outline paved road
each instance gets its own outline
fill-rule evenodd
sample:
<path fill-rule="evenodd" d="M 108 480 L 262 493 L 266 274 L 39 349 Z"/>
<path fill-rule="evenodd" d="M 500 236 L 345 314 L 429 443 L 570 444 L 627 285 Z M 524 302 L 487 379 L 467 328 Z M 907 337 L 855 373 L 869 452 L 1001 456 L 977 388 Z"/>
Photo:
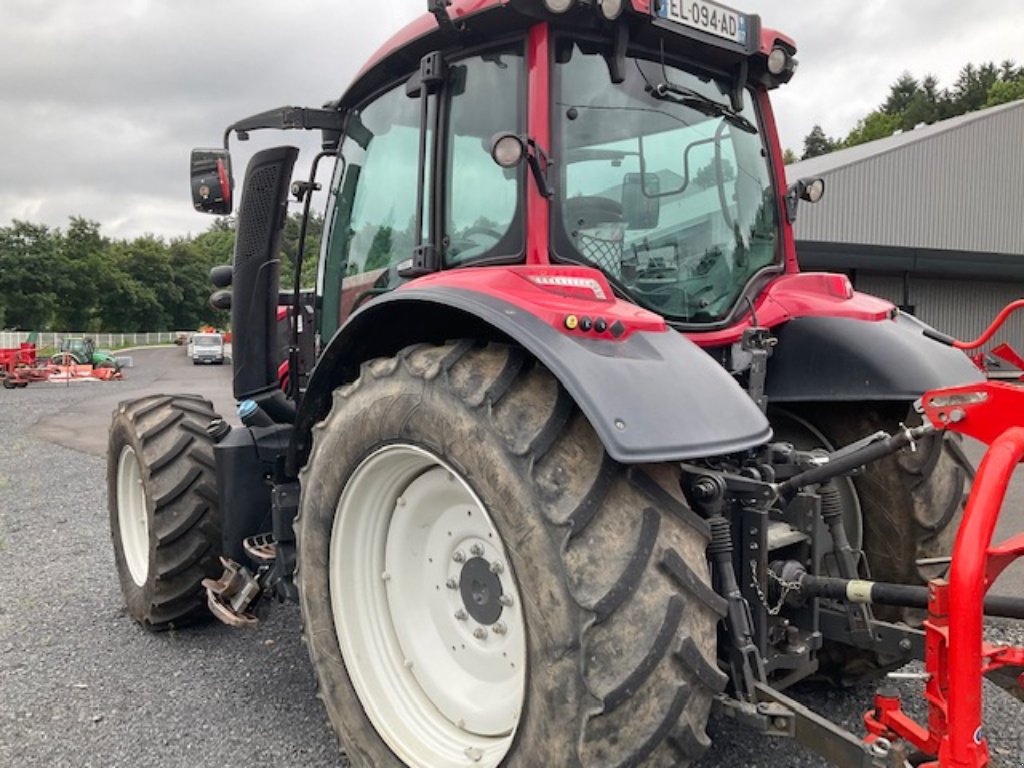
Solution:
<path fill-rule="evenodd" d="M 196 392 L 212 399 L 222 414 L 231 417 L 230 367 L 192 367 L 181 349 L 137 351 L 125 382 L 104 384 L 38 385 L 19 391 L 0 390 L 0 582 L 0 765 L 21 768 L 203 768 L 207 766 L 256 765 L 325 767 L 344 765 L 319 704 L 306 653 L 299 640 L 299 615 L 294 606 L 275 607 L 265 623 L 253 631 L 236 631 L 217 625 L 153 636 L 139 629 L 125 616 L 115 574 L 107 524 L 104 453 L 110 414 L 118 401 L 152 392 Z M 826 763 L 785 742 L 766 742 L 718 720 L 709 728 L 717 744 L 698 768 L 777 766 L 822 768 Z M 1001 765 L 1024 767 L 1024 730 L 1018 704 L 997 691 L 988 697 L 986 718 Z M 800 691 L 801 698 L 816 710 L 858 733 L 860 713 L 872 695 L 870 686 L 846 691 L 817 689 Z M 1019 473 L 1010 500 L 1016 517 L 1003 523 L 1020 531 L 1024 480 Z M 1024 643 L 1024 632 L 999 630 L 1008 641 Z M 1006 591 L 1024 592 L 1016 581 Z"/>

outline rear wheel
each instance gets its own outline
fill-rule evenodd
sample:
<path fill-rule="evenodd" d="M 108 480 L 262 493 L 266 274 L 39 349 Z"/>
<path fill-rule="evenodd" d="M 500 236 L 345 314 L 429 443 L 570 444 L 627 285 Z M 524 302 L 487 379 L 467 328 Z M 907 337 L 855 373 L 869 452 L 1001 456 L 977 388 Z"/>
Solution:
<path fill-rule="evenodd" d="M 853 531 L 862 530 L 861 545 L 873 580 L 920 586 L 945 572 L 945 565 L 918 563 L 950 556 L 974 471 L 963 453 L 957 436 L 942 432 L 921 439 L 914 450 L 908 448 L 867 466 L 862 474 L 839 482 L 852 543 L 858 546 Z M 829 403 L 772 413 L 773 424 L 780 424 L 783 437 L 804 448 L 839 448 L 880 430 L 892 433 L 903 423 L 919 423 L 920 419 L 908 411 L 906 404 L 892 403 L 864 404 Z M 906 659 L 888 658 L 838 645 L 830 645 L 824 667 L 847 681 L 893 668 Z M 881 606 L 872 608 L 877 618 L 920 626 L 924 617 L 921 611 Z"/>
<path fill-rule="evenodd" d="M 706 527 L 685 507 L 672 466 L 627 468 L 609 459 L 592 429 L 551 374 L 513 347 L 462 344 L 411 348 L 395 358 L 368 363 L 356 382 L 336 391 L 333 410 L 315 431 L 313 451 L 302 477 L 298 579 L 306 639 L 328 714 L 350 759 L 357 765 L 458 766 L 687 766 L 708 745 L 704 729 L 712 696 L 726 684 L 715 664 L 715 626 L 725 604 L 709 587 Z"/>
<path fill-rule="evenodd" d="M 208 400 L 193 396 L 158 396 L 122 403 L 114 415 L 108 449 L 108 498 L 112 539 L 119 578 L 130 616 L 149 630 L 162 630 L 209 617 L 202 579 L 219 576 L 222 524 L 217 497 L 212 439 L 206 429 L 217 416 Z"/>

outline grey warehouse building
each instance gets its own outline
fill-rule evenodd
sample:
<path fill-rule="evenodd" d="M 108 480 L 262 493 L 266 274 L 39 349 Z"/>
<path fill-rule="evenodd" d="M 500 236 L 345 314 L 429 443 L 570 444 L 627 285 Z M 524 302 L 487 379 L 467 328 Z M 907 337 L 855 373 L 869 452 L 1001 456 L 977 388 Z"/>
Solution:
<path fill-rule="evenodd" d="M 943 332 L 961 339 L 975 339 L 1008 302 L 1024 297 L 1024 102 L 1019 101 L 958 117 L 883 139 L 790 165 L 786 168 L 787 179 L 824 177 L 827 194 L 817 205 L 801 204 L 795 230 L 798 257 L 804 271 L 845 272 L 858 290 L 888 299 Z M 1019 351 L 1024 351 L 1024 312 L 1017 312 L 995 341 L 1008 341 Z"/>

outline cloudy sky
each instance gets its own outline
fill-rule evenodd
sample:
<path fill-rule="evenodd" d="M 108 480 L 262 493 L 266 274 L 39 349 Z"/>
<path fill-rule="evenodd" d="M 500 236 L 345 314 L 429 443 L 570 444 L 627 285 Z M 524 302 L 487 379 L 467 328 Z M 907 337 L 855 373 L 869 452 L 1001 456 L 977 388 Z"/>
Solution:
<path fill-rule="evenodd" d="M 15 218 L 62 227 L 73 214 L 99 221 L 109 237 L 132 237 L 148 232 L 167 237 L 205 230 L 211 220 L 191 210 L 187 181 L 189 148 L 219 144 L 224 127 L 237 118 L 284 104 L 316 106 L 341 94 L 363 62 L 391 34 L 426 8 L 424 0 L 55 0 L 0 0 L 0 226 Z M 890 84 L 906 69 L 919 77 L 932 72 L 948 87 L 963 64 L 1012 59 L 1024 63 L 1019 31 L 1024 28 L 1024 5 L 1017 0 L 957 3 L 946 0 L 748 0 L 742 9 L 760 14 L 765 25 L 785 31 L 798 42 L 800 69 L 792 83 L 775 93 L 775 107 L 785 146 L 800 151 L 803 137 L 819 122 L 829 135 L 844 136 L 857 120 L 884 100 Z M 281 139 L 255 138 L 234 157 L 240 170 L 252 150 Z"/>

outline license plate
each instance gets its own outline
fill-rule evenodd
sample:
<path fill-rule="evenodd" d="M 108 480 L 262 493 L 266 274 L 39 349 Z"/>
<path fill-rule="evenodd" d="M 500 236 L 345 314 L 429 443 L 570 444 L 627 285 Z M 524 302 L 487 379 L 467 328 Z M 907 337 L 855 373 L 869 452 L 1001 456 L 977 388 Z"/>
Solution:
<path fill-rule="evenodd" d="M 707 0 L 662 0 L 657 5 L 657 16 L 700 31 L 744 45 L 747 43 L 747 19 L 744 15 Z"/>

